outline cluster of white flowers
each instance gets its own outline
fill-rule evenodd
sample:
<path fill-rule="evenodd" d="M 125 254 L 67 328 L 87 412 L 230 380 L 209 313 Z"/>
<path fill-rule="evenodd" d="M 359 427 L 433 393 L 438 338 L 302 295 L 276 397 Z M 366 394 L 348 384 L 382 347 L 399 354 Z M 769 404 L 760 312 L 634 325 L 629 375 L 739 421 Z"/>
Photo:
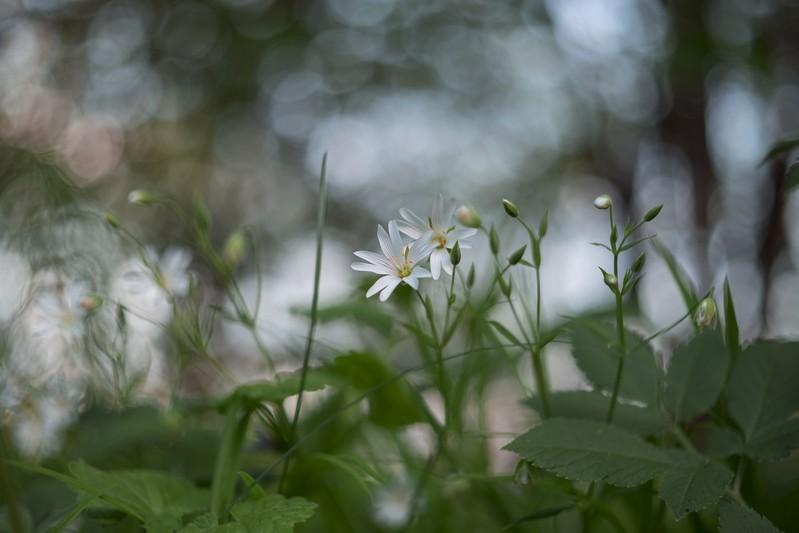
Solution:
<path fill-rule="evenodd" d="M 367 262 L 356 262 L 351 265 L 354 270 L 376 273 L 382 275 L 367 292 L 367 298 L 380 292 L 380 301 L 386 301 L 400 283 L 405 283 L 418 291 L 419 279 L 426 278 L 440 279 L 442 270 L 452 276 L 454 269 L 449 253 L 456 242 L 464 249 L 471 248 L 471 243 L 467 239 L 475 235 L 478 230 L 470 228 L 458 229 L 451 224 L 456 205 L 454 197 L 445 201 L 440 193 L 434 202 L 431 216 L 425 221 L 406 208 L 399 209 L 402 220 L 391 220 L 388 224 L 388 232 L 379 224 L 377 234 L 382 254 L 369 251 L 357 251 L 353 254 Z M 403 242 L 400 231 L 413 240 L 408 243 Z M 418 265 L 428 259 L 430 270 Z"/>
<path fill-rule="evenodd" d="M 135 397 L 163 400 L 162 391 L 166 390 L 166 365 L 156 347 L 162 334 L 162 324 L 170 319 L 172 297 L 186 295 L 190 284 L 187 269 L 192 257 L 186 251 L 169 249 L 161 256 L 123 262 L 106 285 L 97 277 L 76 278 L 66 273 L 47 269 L 34 271 L 22 255 L 0 250 L 0 258 L 14 284 L 0 282 L 0 357 L 0 423 L 8 427 L 20 453 L 32 459 L 41 459 L 59 451 L 62 432 L 75 422 L 84 404 L 89 389 L 108 395 L 129 391 L 129 384 L 136 383 Z M 121 309 L 126 318 L 123 326 L 117 320 Z"/>

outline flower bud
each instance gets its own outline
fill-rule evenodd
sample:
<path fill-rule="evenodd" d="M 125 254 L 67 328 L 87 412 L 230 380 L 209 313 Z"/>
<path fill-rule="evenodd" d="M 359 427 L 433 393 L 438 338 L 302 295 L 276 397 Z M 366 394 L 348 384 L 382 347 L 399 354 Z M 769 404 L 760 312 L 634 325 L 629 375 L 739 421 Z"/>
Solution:
<path fill-rule="evenodd" d="M 94 293 L 85 295 L 81 300 L 79 304 L 83 311 L 88 314 L 93 312 L 100 308 L 103 303 L 103 298 L 100 296 Z"/>
<path fill-rule="evenodd" d="M 470 288 L 474 286 L 476 276 L 475 271 L 474 264 L 471 264 L 469 271 L 468 270 L 467 280 L 466 282 L 468 287 Z"/>
<path fill-rule="evenodd" d="M 524 245 L 518 249 L 511 254 L 508 258 L 508 262 L 510 265 L 514 265 L 518 264 L 521 260 L 526 249 L 526 245 Z"/>
<path fill-rule="evenodd" d="M 701 329 L 708 326 L 712 326 L 715 322 L 717 311 L 715 303 L 711 298 L 704 298 L 699 304 L 694 314 L 694 323 Z"/>
<path fill-rule="evenodd" d="M 241 229 L 237 229 L 228 236 L 223 248 L 223 256 L 226 262 L 230 265 L 235 266 L 241 263 L 246 254 L 246 238 L 244 233 Z"/>
<path fill-rule="evenodd" d="M 539 239 L 543 239 L 547 233 L 548 227 L 548 211 L 545 212 L 540 222 L 539 227 Z"/>
<path fill-rule="evenodd" d="M 610 288 L 615 291 L 617 289 L 618 281 L 616 276 L 612 274 L 608 273 L 605 273 L 603 277 L 604 281 L 605 284 Z"/>
<path fill-rule="evenodd" d="M 645 263 L 645 253 L 641 253 L 634 261 L 631 267 L 631 273 L 638 273 L 643 267 Z"/>
<path fill-rule="evenodd" d="M 609 195 L 604 194 L 597 197 L 594 201 L 594 207 L 598 209 L 603 210 L 610 208 L 612 205 L 612 201 Z"/>
<path fill-rule="evenodd" d="M 502 201 L 504 209 L 509 216 L 513 218 L 518 218 L 519 214 L 518 208 L 510 200 L 504 199 Z"/>
<path fill-rule="evenodd" d="M 455 266 L 459 264 L 461 260 L 461 251 L 460 246 L 457 240 L 450 253 L 450 259 L 451 263 Z"/>
<path fill-rule="evenodd" d="M 155 195 L 151 192 L 147 190 L 143 189 L 137 189 L 130 192 L 128 196 L 128 202 L 132 204 L 146 205 L 150 205 L 154 203 L 156 199 Z"/>
<path fill-rule="evenodd" d="M 472 206 L 462 205 L 456 209 L 455 216 L 456 220 L 463 226 L 471 228 L 479 228 L 482 224 L 481 218 L 475 209 Z"/>
<path fill-rule="evenodd" d="M 493 225 L 492 226 L 489 232 L 489 239 L 490 247 L 492 254 L 496 256 L 499 253 L 500 245 L 499 237 Z"/>
<path fill-rule="evenodd" d="M 510 279 L 506 281 L 501 274 L 498 278 L 499 285 L 502 292 L 506 298 L 510 298 L 512 290 L 511 280 Z"/>
<path fill-rule="evenodd" d="M 107 211 L 102 213 L 102 215 L 106 222 L 115 229 L 121 229 L 122 225 L 118 218 L 113 214 Z"/>
<path fill-rule="evenodd" d="M 657 217 L 663 206 L 662 204 L 657 206 L 650 209 L 644 216 L 644 222 L 649 222 L 653 220 L 653 219 Z"/>

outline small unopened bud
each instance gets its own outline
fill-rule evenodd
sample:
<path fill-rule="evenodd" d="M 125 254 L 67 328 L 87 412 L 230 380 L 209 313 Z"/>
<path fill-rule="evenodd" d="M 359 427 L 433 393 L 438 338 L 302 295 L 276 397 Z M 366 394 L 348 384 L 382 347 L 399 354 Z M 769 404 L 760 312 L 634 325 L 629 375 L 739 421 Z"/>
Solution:
<path fill-rule="evenodd" d="M 650 209 L 644 216 L 644 222 L 649 222 L 653 220 L 653 219 L 657 217 L 663 206 L 662 204 L 657 206 Z"/>
<path fill-rule="evenodd" d="M 492 254 L 496 256 L 499 253 L 500 245 L 499 237 L 493 225 L 492 226 L 489 232 L 489 241 Z"/>
<path fill-rule="evenodd" d="M 511 201 L 507 199 L 503 199 L 502 201 L 504 209 L 509 216 L 513 218 L 518 218 L 519 214 L 518 208 Z"/>
<path fill-rule="evenodd" d="M 526 245 L 524 245 L 516 250 L 508 257 L 508 261 L 510 265 L 514 265 L 518 264 L 521 260 L 526 249 Z"/>
<path fill-rule="evenodd" d="M 715 303 L 711 298 L 704 298 L 699 304 L 694 315 L 694 323 L 701 329 L 708 326 L 712 326 L 715 322 L 717 311 Z"/>
<path fill-rule="evenodd" d="M 638 273 L 643 267 L 645 263 L 645 257 L 646 257 L 644 253 L 642 253 L 636 258 L 631 267 L 631 271 L 634 273 Z"/>
<path fill-rule="evenodd" d="M 147 190 L 143 189 L 137 189 L 130 192 L 128 196 L 128 202 L 132 204 L 146 205 L 150 205 L 154 203 L 156 199 L 155 195 L 151 192 Z"/>
<path fill-rule="evenodd" d="M 241 229 L 237 229 L 228 236 L 223 248 L 223 257 L 228 264 L 234 266 L 239 265 L 246 255 L 246 238 L 244 233 Z"/>
<path fill-rule="evenodd" d="M 88 314 L 94 312 L 102 306 L 103 302 L 103 298 L 96 294 L 88 294 L 81 299 L 79 304 L 82 310 Z"/>
<path fill-rule="evenodd" d="M 612 205 L 612 201 L 609 195 L 604 194 L 599 196 L 594 200 L 594 204 L 595 208 L 602 210 L 609 209 Z"/>
<path fill-rule="evenodd" d="M 502 292 L 506 298 L 510 298 L 511 293 L 512 289 L 512 283 L 510 279 L 506 281 L 503 276 L 500 275 L 498 278 L 499 285 Z"/>
<path fill-rule="evenodd" d="M 543 239 L 547 233 L 548 227 L 548 211 L 545 212 L 540 222 L 539 227 L 539 239 Z"/>
<path fill-rule="evenodd" d="M 605 284 L 610 288 L 615 291 L 617 289 L 618 281 L 616 276 L 612 274 L 608 273 L 605 273 L 603 277 L 604 281 Z"/>
<path fill-rule="evenodd" d="M 105 211 L 102 215 L 106 222 L 111 226 L 116 229 L 121 229 L 122 225 L 118 218 L 112 213 Z"/>
<path fill-rule="evenodd" d="M 475 209 L 471 206 L 466 205 L 462 205 L 456 209 L 455 216 L 456 220 L 462 225 L 471 228 L 479 228 L 482 224 L 481 218 Z"/>
<path fill-rule="evenodd" d="M 466 282 L 468 287 L 470 288 L 474 286 L 476 276 L 475 271 L 474 264 L 472 264 L 469 269 Z"/>
<path fill-rule="evenodd" d="M 614 245 L 617 241 L 618 237 L 617 226 L 613 225 L 611 229 L 610 238 L 610 242 Z"/>
<path fill-rule="evenodd" d="M 460 246 L 457 240 L 455 244 L 452 248 L 450 255 L 450 260 L 453 265 L 458 265 L 461 260 L 461 251 Z"/>

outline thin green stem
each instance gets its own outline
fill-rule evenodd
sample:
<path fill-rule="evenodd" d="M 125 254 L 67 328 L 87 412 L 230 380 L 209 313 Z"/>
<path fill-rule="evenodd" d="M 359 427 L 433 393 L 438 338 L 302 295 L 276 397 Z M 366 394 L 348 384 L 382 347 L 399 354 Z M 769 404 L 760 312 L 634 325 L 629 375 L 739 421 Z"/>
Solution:
<path fill-rule="evenodd" d="M 616 280 L 616 286 L 612 289 L 615 295 L 616 313 L 616 318 L 618 338 L 618 345 L 619 359 L 609 408 L 606 420 L 608 424 L 612 422 L 622 378 L 626 353 L 624 325 L 623 304 L 623 300 L 619 284 L 619 258 L 620 252 L 615 239 L 611 239 L 611 247 L 613 255 L 613 274 Z M 616 233 L 616 228 L 613 222 L 613 209 L 611 205 L 609 211 L 611 230 L 612 235 Z"/>
<path fill-rule="evenodd" d="M 327 182 L 326 178 L 327 152 L 323 157 L 320 178 L 320 187 L 316 235 L 317 239 L 314 281 L 309 330 L 304 353 L 297 401 L 294 412 L 289 434 L 291 443 L 295 440 L 296 433 L 309 367 L 310 358 L 318 316 L 318 302 L 321 273 L 322 259 L 327 202 Z M 284 465 L 280 486 L 282 486 L 287 472 L 288 460 Z"/>
<path fill-rule="evenodd" d="M 6 466 L 6 451 L 7 433 L 4 429 L 0 435 L 0 490 L 2 490 L 3 499 L 8 510 L 9 520 L 12 533 L 24 533 L 26 530 L 23 520 L 19 504 L 16 498 L 16 492 L 14 488 Z"/>

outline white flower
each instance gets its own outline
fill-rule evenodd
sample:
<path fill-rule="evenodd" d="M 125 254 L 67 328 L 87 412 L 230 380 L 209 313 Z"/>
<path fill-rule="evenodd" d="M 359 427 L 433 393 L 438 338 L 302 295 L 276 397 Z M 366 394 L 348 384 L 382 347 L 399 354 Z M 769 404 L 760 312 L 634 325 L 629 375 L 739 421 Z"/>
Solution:
<path fill-rule="evenodd" d="M 135 269 L 124 274 L 124 278 L 128 283 L 128 291 L 132 294 L 139 294 L 152 293 L 156 299 L 165 296 L 185 296 L 188 292 L 190 284 L 190 276 L 187 269 L 192 260 L 191 253 L 183 248 L 170 247 L 165 250 L 158 260 L 154 259 L 154 255 L 149 249 L 144 252 L 149 256 L 147 264 L 139 264 Z"/>
<path fill-rule="evenodd" d="M 406 525 L 411 516 L 413 500 L 414 490 L 412 486 L 405 482 L 395 482 L 389 486 L 375 490 L 373 509 L 375 518 L 379 523 L 392 528 L 397 528 Z"/>
<path fill-rule="evenodd" d="M 383 274 L 366 293 L 368 298 L 379 292 L 381 301 L 387 300 L 397 286 L 403 281 L 414 289 L 418 289 L 420 278 L 430 278 L 432 273 L 416 264 L 423 259 L 434 249 L 434 244 L 430 242 L 428 234 L 424 234 L 425 239 L 420 239 L 409 245 L 403 245 L 396 222 L 392 220 L 388 224 L 388 233 L 378 224 L 377 236 L 384 256 L 368 251 L 359 251 L 353 252 L 356 256 L 369 262 L 367 263 L 355 262 L 351 266 L 354 270 Z"/>
<path fill-rule="evenodd" d="M 40 292 L 35 300 L 32 317 L 31 335 L 45 340 L 57 337 L 69 344 L 82 338 L 85 332 L 84 318 L 87 310 L 80 304 L 91 289 L 86 282 L 69 282 L 59 289 L 50 289 Z"/>
<path fill-rule="evenodd" d="M 602 210 L 609 209 L 612 205 L 612 201 L 609 195 L 604 194 L 599 196 L 595 199 L 593 203 L 596 208 Z"/>
<path fill-rule="evenodd" d="M 447 248 L 451 248 L 458 241 L 462 249 L 471 249 L 471 243 L 465 239 L 473 236 L 477 233 L 477 229 L 455 229 L 451 224 L 452 218 L 455 211 L 455 199 L 451 198 L 444 202 L 443 197 L 440 193 L 433 204 L 432 215 L 426 222 L 409 210 L 404 208 L 400 209 L 400 213 L 404 220 L 398 221 L 398 227 L 400 231 L 414 239 L 420 239 L 425 233 L 431 233 L 427 240 L 435 246 L 430 256 L 430 265 L 433 279 L 439 279 L 442 268 L 447 274 L 452 275 L 453 268 Z"/>

